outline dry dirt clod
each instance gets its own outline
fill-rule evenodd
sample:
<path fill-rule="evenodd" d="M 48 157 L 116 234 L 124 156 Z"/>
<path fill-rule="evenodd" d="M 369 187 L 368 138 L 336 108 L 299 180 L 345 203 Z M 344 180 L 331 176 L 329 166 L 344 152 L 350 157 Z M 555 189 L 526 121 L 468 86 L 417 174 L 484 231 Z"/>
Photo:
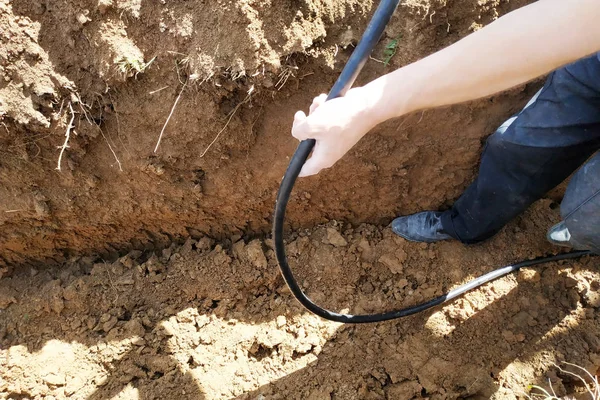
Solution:
<path fill-rule="evenodd" d="M 284 327 L 287 323 L 286 317 L 281 315 L 277 317 L 276 323 L 278 328 L 280 328 Z"/>
<path fill-rule="evenodd" d="M 529 268 L 523 268 L 519 270 L 518 275 L 519 280 L 526 282 L 533 282 L 531 283 L 539 282 L 541 278 L 539 271 Z"/>
<path fill-rule="evenodd" d="M 335 246 L 336 247 L 344 247 L 348 245 L 347 241 L 344 238 L 338 231 L 337 229 L 330 227 L 328 227 L 326 231 L 325 243 L 331 244 Z"/>
<path fill-rule="evenodd" d="M 145 333 L 145 329 L 142 323 L 139 318 L 138 320 L 137 318 L 129 321 L 123 326 L 124 331 L 132 335 L 143 337 Z"/>
<path fill-rule="evenodd" d="M 265 269 L 268 265 L 267 260 L 263 251 L 262 242 L 258 240 L 254 240 L 248 244 L 245 248 L 246 253 L 248 258 L 252 264 L 256 267 L 261 269 Z"/>
<path fill-rule="evenodd" d="M 403 271 L 403 266 L 401 261 L 393 254 L 384 254 L 377 260 L 381 263 L 387 267 L 392 273 L 397 274 L 401 274 Z"/>
<path fill-rule="evenodd" d="M 43 380 L 46 384 L 54 386 L 64 386 L 66 382 L 64 374 L 52 373 L 50 373 L 44 376 L 43 375 Z"/>
<path fill-rule="evenodd" d="M 102 328 L 104 331 L 104 332 L 108 333 L 117 323 L 118 322 L 118 318 L 114 316 L 112 316 L 109 320 L 103 323 Z"/>

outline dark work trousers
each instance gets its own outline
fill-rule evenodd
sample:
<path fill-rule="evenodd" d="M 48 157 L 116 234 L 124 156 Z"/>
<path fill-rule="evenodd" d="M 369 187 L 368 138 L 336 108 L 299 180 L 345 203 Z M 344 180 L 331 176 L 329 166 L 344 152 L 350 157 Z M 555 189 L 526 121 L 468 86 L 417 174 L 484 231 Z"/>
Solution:
<path fill-rule="evenodd" d="M 449 235 L 467 244 L 477 243 L 493 236 L 508 222 L 572 174 L 576 169 L 585 164 L 574 176 L 569 185 L 561 207 L 561 213 L 571 234 L 571 241 L 575 248 L 588 249 L 600 253 L 600 154 L 594 155 L 600 147 L 600 61 L 598 55 L 593 55 L 557 70 L 550 75 L 544 86 L 518 115 L 510 119 L 488 138 L 483 153 L 478 177 L 451 208 L 442 214 L 442 226 Z"/>

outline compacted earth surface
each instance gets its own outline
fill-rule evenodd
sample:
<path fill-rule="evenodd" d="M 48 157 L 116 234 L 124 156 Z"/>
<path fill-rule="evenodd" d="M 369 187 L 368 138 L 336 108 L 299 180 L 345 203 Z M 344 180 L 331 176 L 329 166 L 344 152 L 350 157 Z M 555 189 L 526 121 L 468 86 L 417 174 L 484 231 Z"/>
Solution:
<path fill-rule="evenodd" d="M 436 309 L 400 320 L 368 325 L 343 325 L 323 320 L 305 311 L 293 298 L 279 274 L 269 233 L 276 190 L 297 142 L 289 135 L 293 114 L 333 84 L 379 2 L 351 0 L 159 0 L 0 0 L 0 399 L 489 399 L 513 399 L 536 395 L 534 384 L 565 398 L 591 399 L 577 373 L 590 383 L 600 367 L 600 278 L 598 259 L 590 257 L 521 270 Z M 369 313 L 409 306 L 428 300 L 499 266 L 563 251 L 544 242 L 545 229 L 558 221 L 559 188 L 485 244 L 467 247 L 456 243 L 414 244 L 394 236 L 387 226 L 395 215 L 448 207 L 473 179 L 486 136 L 525 103 L 541 82 L 534 82 L 496 96 L 462 105 L 412 114 L 380 125 L 333 168 L 297 184 L 288 208 L 287 251 L 300 284 L 315 302 L 341 312 Z M 454 42 L 524 4 L 526 0 L 409 0 L 402 2 L 359 79 L 358 85 L 423 57 Z"/>

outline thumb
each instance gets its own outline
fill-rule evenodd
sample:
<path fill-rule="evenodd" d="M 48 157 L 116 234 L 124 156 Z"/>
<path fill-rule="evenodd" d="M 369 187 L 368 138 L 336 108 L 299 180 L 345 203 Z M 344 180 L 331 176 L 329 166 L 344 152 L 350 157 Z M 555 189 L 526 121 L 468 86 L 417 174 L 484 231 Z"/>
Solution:
<path fill-rule="evenodd" d="M 303 140 L 308 139 L 308 127 L 306 123 L 305 123 L 307 118 L 306 114 L 302 111 L 298 111 L 295 115 L 292 130 L 292 136 L 299 140 Z"/>
<path fill-rule="evenodd" d="M 298 177 L 305 177 L 318 174 L 325 167 L 318 154 L 316 156 L 314 151 L 313 156 L 307 160 L 302 169 Z"/>

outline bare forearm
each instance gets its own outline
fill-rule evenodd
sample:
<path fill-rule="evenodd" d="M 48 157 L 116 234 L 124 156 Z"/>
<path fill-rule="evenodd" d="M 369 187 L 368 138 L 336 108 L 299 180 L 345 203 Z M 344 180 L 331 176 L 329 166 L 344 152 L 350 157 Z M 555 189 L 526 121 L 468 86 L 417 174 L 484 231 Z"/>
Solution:
<path fill-rule="evenodd" d="M 600 50 L 600 0 L 541 0 L 507 15 L 449 47 L 419 61 L 384 76 L 365 86 L 373 108 L 373 116 L 378 122 L 413 111 L 458 103 L 487 96 L 526 82 L 570 62 Z"/>

